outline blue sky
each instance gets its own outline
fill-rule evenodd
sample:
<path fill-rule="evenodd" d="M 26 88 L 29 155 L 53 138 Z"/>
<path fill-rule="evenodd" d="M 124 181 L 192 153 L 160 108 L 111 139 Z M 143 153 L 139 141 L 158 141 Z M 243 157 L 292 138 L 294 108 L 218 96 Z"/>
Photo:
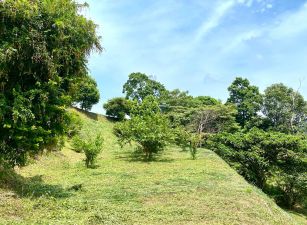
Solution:
<path fill-rule="evenodd" d="M 81 12 L 100 26 L 98 31 L 102 38 L 101 43 L 105 49 L 103 53 L 91 55 L 88 66 L 91 74 L 97 81 L 101 94 L 101 102 L 92 108 L 94 112 L 103 112 L 102 104 L 112 97 L 122 96 L 122 87 L 131 72 L 140 72 L 152 75 L 169 89 L 176 89 L 187 90 L 193 95 L 208 95 L 225 101 L 228 95 L 227 88 L 236 76 L 246 77 L 262 91 L 271 84 L 282 82 L 295 89 L 299 88 L 301 80 L 300 92 L 307 98 L 307 0 L 86 0 L 90 7 Z"/>

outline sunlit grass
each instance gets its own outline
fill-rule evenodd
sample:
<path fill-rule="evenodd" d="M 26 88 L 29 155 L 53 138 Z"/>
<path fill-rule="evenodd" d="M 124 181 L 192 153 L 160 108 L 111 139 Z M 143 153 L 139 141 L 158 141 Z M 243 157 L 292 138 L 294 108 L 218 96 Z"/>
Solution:
<path fill-rule="evenodd" d="M 183 152 L 175 147 L 170 147 L 153 162 L 145 162 L 141 160 L 137 160 L 133 154 L 134 147 L 129 145 L 121 149 L 112 132 L 113 124 L 103 117 L 92 116 L 91 120 L 84 115 L 80 115 L 89 129 L 94 133 L 102 133 L 104 137 L 104 148 L 97 161 L 97 169 L 87 169 L 84 164 L 84 154 L 73 152 L 68 142 L 62 152 L 49 154 L 35 163 L 17 171 L 17 174 L 11 174 L 13 180 L 12 184 L 2 184 L 0 191 L 0 224 L 228 224 L 286 224 L 307 224 L 305 218 L 300 215 L 293 216 L 281 209 L 270 199 L 258 189 L 250 185 L 221 159 L 209 150 L 199 150 L 198 160 L 192 160 L 188 152 Z M 78 187 L 75 191 L 74 186 Z"/>

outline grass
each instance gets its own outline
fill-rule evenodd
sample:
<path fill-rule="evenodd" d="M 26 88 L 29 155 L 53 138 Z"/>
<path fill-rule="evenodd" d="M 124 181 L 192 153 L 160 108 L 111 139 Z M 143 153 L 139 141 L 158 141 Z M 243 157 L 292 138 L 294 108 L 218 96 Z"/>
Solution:
<path fill-rule="evenodd" d="M 95 169 L 86 169 L 84 163 L 84 155 L 80 153 L 75 153 L 67 142 L 62 152 L 53 153 L 43 156 L 36 162 L 24 168 L 0 173 L 0 224 L 165 224 L 260 224 L 274 224 L 278 225 L 307 224 L 305 216 L 287 212 L 278 207 L 275 203 L 258 189 L 250 185 L 221 159 L 211 151 L 202 149 L 198 152 L 198 160 L 191 160 L 190 154 L 175 147 L 170 147 L 153 162 L 144 162 L 135 156 L 133 145 L 121 149 L 112 133 L 113 123 L 101 116 L 79 113 L 85 124 L 85 128 L 94 133 L 102 133 L 104 138 L 104 150 L 100 155 Z"/>

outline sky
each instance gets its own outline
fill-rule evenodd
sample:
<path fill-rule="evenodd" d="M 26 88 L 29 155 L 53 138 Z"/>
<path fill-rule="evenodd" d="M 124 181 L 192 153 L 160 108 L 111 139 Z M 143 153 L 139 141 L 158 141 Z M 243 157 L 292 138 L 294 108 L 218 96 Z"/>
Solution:
<path fill-rule="evenodd" d="M 224 101 L 228 98 L 227 88 L 235 78 L 239 76 L 249 79 L 252 85 L 257 85 L 262 93 L 272 83 L 283 83 L 302 93 L 307 99 L 307 0 L 85 0 L 89 5 L 88 9 L 83 9 L 81 13 L 93 21 L 99 26 L 97 30 L 101 38 L 101 43 L 104 48 L 103 53 L 93 53 L 89 58 L 88 66 L 90 73 L 96 80 L 100 91 L 101 99 L 99 103 L 93 107 L 92 112 L 104 113 L 102 106 L 104 102 L 114 97 L 123 96 L 122 87 L 131 72 L 141 72 L 154 77 L 158 81 L 162 83 L 170 90 L 178 88 L 184 91 L 188 91 L 193 96 L 208 95 Z"/>

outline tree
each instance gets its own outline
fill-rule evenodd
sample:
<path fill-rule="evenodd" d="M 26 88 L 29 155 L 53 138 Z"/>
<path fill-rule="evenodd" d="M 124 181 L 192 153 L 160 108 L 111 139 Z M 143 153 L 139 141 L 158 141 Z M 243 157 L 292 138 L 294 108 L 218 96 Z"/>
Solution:
<path fill-rule="evenodd" d="M 250 82 L 246 79 L 240 78 L 242 77 L 237 77 L 228 89 L 230 95 L 227 101 L 227 103 L 231 103 L 236 105 L 238 112 L 236 119 L 237 121 L 243 128 L 247 123 L 249 121 L 257 115 L 257 112 L 259 112 L 261 108 L 262 101 L 262 97 L 259 91 L 258 87 L 250 85 Z"/>
<path fill-rule="evenodd" d="M 178 89 L 174 89 L 176 90 L 169 91 L 165 91 L 159 100 L 160 103 L 164 112 L 168 112 L 171 111 L 177 107 L 193 108 L 197 107 L 222 104 L 219 100 L 218 100 L 209 96 L 200 96 L 194 97 L 190 95 L 189 95 L 188 91 L 182 91 Z"/>
<path fill-rule="evenodd" d="M 103 106 L 106 111 L 106 115 L 117 118 L 117 119 L 121 121 L 124 120 L 125 116 L 125 115 L 129 115 L 133 106 L 134 102 L 131 101 L 121 97 L 117 97 L 117 98 L 110 99 L 108 102 L 103 105 Z"/>
<path fill-rule="evenodd" d="M 79 103 L 81 108 L 88 111 L 91 110 L 92 106 L 95 104 L 99 102 L 100 96 L 96 81 L 94 79 L 87 75 L 82 78 L 77 80 L 74 88 L 73 88 L 75 93 L 74 96 L 74 101 L 75 103 Z"/>
<path fill-rule="evenodd" d="M 164 92 L 166 91 L 164 85 L 154 80 L 149 78 L 146 74 L 140 73 L 131 73 L 127 82 L 124 84 L 123 89 L 123 93 L 125 93 L 127 99 L 136 100 L 140 103 L 145 97 L 150 95 L 155 97 L 158 98 L 163 95 Z"/>
<path fill-rule="evenodd" d="M 221 103 L 221 101 L 216 99 L 209 96 L 198 96 L 194 98 L 194 100 L 197 104 L 199 106 L 205 106 L 220 105 Z"/>
<path fill-rule="evenodd" d="M 9 166 L 22 165 L 26 163 L 28 156 L 33 156 L 45 149 L 55 145 L 65 132 L 67 118 L 66 107 L 71 105 L 72 97 L 68 94 L 71 81 L 87 73 L 86 65 L 88 56 L 93 49 L 102 50 L 99 42 L 99 38 L 96 34 L 96 24 L 77 13 L 82 6 L 71 0 L 38 1 L 24 0 L 8 0 L 0 2 L 0 130 L 0 163 Z"/>
<path fill-rule="evenodd" d="M 306 122 L 307 114 L 307 104 L 302 95 L 297 91 L 296 92 L 292 89 L 280 83 L 281 84 L 274 84 L 269 87 L 265 90 L 263 110 L 262 111 L 269 121 L 273 130 L 289 133 L 294 133 L 298 131 L 305 126 L 304 123 Z"/>
<path fill-rule="evenodd" d="M 182 91 L 178 89 L 174 89 L 176 90 L 169 91 L 165 91 L 159 100 L 160 104 L 162 107 L 163 112 L 168 112 L 172 110 L 174 108 L 179 106 L 182 107 L 187 107 L 189 108 L 194 106 L 193 96 L 190 96 L 188 92 L 189 91 Z"/>
<path fill-rule="evenodd" d="M 164 150 L 167 144 L 173 142 L 173 134 L 168 120 L 160 111 L 159 105 L 157 101 L 154 96 L 147 96 L 140 105 L 137 105 L 134 109 L 131 115 L 131 120 L 125 121 L 117 124 L 114 130 L 116 134 L 119 138 L 119 140 L 122 145 L 133 141 L 138 143 L 145 155 L 145 160 L 151 160 L 153 155 L 154 154 Z"/>
<path fill-rule="evenodd" d="M 236 131 L 239 127 L 235 120 L 235 116 L 237 112 L 235 107 L 231 105 L 217 105 L 213 106 L 200 107 L 193 110 L 190 116 L 191 120 L 190 124 L 188 125 L 192 131 L 199 134 L 204 133 L 208 133 L 231 132 Z"/>

